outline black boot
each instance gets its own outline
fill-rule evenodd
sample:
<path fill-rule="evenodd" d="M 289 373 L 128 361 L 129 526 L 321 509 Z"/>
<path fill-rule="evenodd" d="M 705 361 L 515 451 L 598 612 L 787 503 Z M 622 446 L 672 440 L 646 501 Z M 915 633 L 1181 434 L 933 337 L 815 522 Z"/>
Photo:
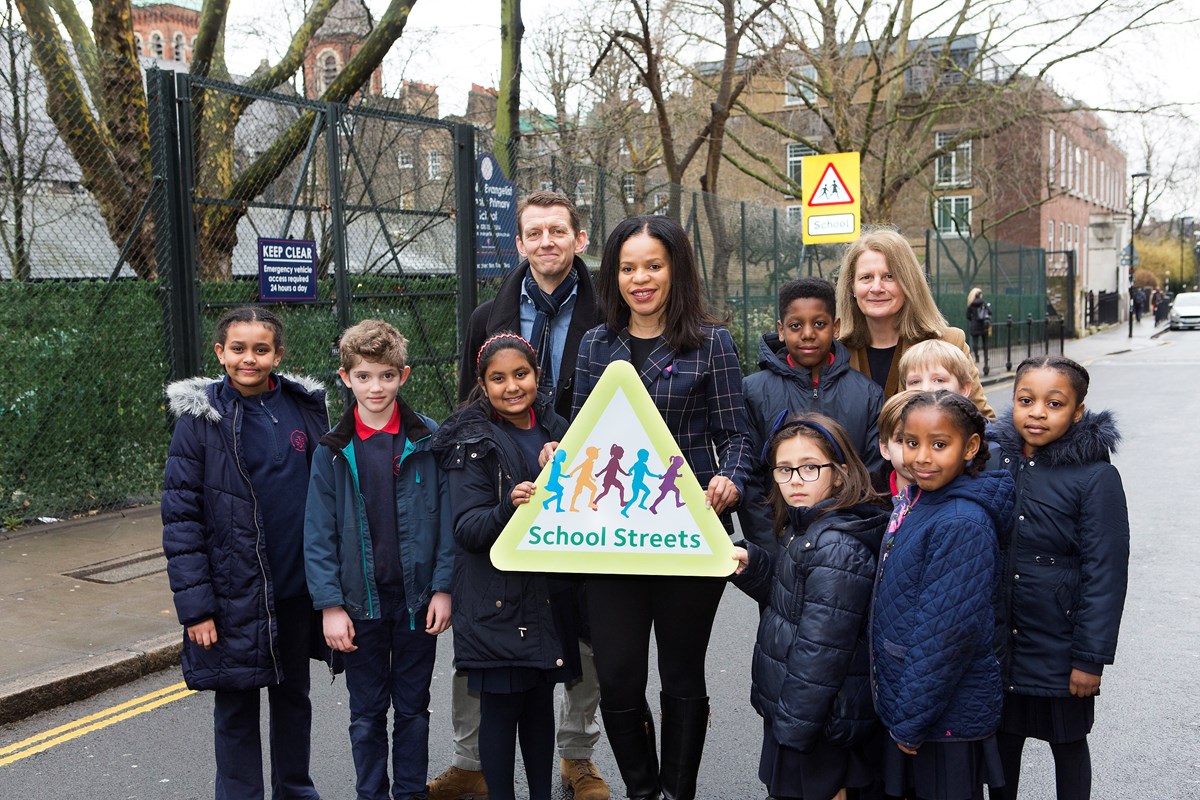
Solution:
<path fill-rule="evenodd" d="M 702 755 L 709 717 L 709 697 L 681 698 L 661 693 L 662 721 L 662 763 L 660 777 L 664 800 L 695 800 L 697 777 Z"/>
<path fill-rule="evenodd" d="M 659 800 L 659 771 L 653 719 L 648 706 L 644 704 L 642 708 L 616 711 L 600 708 L 609 742 L 625 785 L 628 797 L 634 800 Z"/>

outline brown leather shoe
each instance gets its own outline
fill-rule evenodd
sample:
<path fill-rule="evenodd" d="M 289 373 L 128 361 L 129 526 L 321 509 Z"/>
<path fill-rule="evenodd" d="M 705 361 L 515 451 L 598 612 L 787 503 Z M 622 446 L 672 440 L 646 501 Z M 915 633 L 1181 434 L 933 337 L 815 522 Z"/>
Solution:
<path fill-rule="evenodd" d="M 462 769 L 451 765 L 445 771 L 429 782 L 427 789 L 429 800 L 488 800 L 488 789 L 482 772 Z"/>
<path fill-rule="evenodd" d="M 569 795 L 573 795 L 575 800 L 610 800 L 610 791 L 608 786 L 601 776 L 597 768 L 591 759 L 560 759 L 560 773 L 564 790 Z"/>

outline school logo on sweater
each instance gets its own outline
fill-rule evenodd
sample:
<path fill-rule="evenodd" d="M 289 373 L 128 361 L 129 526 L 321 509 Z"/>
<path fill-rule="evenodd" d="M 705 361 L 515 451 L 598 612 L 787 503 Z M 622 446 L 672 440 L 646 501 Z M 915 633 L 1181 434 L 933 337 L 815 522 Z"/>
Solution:
<path fill-rule="evenodd" d="M 537 480 L 532 500 L 518 508 L 491 549 L 491 561 L 500 570 L 659 575 L 726 576 L 734 570 L 732 543 L 718 516 L 706 506 L 705 495 L 636 371 L 627 361 L 615 361 L 608 366 Z"/>
<path fill-rule="evenodd" d="M 301 430 L 294 430 L 290 435 L 290 442 L 294 450 L 301 453 L 306 452 L 307 444 L 307 434 Z"/>

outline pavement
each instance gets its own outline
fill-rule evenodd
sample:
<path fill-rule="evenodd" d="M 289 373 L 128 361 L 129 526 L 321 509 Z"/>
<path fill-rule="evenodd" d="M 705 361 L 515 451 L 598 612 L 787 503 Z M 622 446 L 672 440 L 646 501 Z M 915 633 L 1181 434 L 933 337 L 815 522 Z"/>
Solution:
<path fill-rule="evenodd" d="M 57 706 L 71 703 L 177 664 L 183 635 L 176 618 L 161 549 L 162 528 L 157 504 L 0 533 L 0 669 L 0 726 Z M 1145 319 L 1130 338 L 1128 325 L 1118 325 L 1065 344 L 1065 354 L 1085 365 L 1098 358 L 1158 346 L 1157 337 L 1167 330 Z M 992 386 L 1012 376 L 995 362 L 983 383 Z M 1012 356 L 1017 363 L 1024 352 Z"/>

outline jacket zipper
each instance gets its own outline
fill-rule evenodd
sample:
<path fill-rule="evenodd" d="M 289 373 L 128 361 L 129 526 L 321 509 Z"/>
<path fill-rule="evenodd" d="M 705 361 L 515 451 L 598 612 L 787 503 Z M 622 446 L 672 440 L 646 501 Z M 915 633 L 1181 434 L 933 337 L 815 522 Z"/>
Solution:
<path fill-rule="evenodd" d="M 262 530 L 258 520 L 259 511 L 257 497 L 250 479 L 243 466 L 238 444 L 238 435 L 239 415 L 241 411 L 240 403 L 235 403 L 232 433 L 235 460 L 241 475 L 246 482 L 252 496 L 254 522 L 256 530 L 256 539 L 255 550 L 260 570 L 264 583 L 264 607 L 267 615 L 268 631 L 272 628 L 273 620 L 269 599 L 270 586 L 261 551 L 262 543 Z M 269 640 L 269 650 L 271 655 L 275 677 L 277 683 L 282 681 L 275 651 L 275 640 Z"/>

